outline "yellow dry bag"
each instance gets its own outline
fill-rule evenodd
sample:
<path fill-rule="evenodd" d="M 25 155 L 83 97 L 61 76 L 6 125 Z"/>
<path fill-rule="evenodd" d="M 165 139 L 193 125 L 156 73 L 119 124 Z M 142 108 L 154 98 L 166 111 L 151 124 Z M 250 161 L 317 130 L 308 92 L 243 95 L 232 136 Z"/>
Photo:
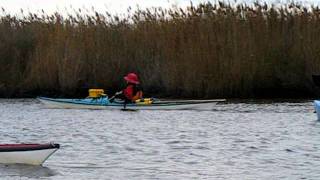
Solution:
<path fill-rule="evenodd" d="M 105 96 L 104 91 L 103 89 L 89 89 L 89 97 L 92 98 L 97 98 L 103 96 Z"/>

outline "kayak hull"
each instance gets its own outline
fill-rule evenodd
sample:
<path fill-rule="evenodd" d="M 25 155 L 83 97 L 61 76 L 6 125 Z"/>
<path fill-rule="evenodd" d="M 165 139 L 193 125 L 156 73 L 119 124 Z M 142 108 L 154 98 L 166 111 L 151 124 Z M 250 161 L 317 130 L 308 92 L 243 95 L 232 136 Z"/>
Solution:
<path fill-rule="evenodd" d="M 320 120 L 320 101 L 319 100 L 315 100 L 314 103 L 315 110 L 317 115 L 317 119 Z"/>
<path fill-rule="evenodd" d="M 60 145 L 58 144 L 3 144 L 1 145 L 0 146 L 0 163 L 3 164 L 20 164 L 37 165 L 41 165 L 55 152 L 59 149 Z"/>
<path fill-rule="evenodd" d="M 89 104 L 83 103 L 69 102 L 65 102 L 65 100 L 64 99 L 60 99 L 42 98 L 38 98 L 38 99 L 46 108 L 63 109 L 93 109 L 97 110 L 101 109 L 106 109 L 106 107 L 102 104 Z M 74 101 L 73 99 L 72 101 Z"/>
<path fill-rule="evenodd" d="M 208 106 L 216 104 L 217 102 L 221 102 L 225 101 L 224 99 L 206 100 L 198 100 L 176 101 L 157 101 L 151 104 L 136 104 L 134 103 L 125 105 L 122 103 L 115 103 L 117 102 L 112 103 L 107 100 L 92 99 L 88 98 L 84 99 L 57 99 L 51 98 L 39 97 L 38 99 L 48 108 L 52 108 L 75 109 L 122 109 L 145 110 L 177 110 L 207 108 Z"/>

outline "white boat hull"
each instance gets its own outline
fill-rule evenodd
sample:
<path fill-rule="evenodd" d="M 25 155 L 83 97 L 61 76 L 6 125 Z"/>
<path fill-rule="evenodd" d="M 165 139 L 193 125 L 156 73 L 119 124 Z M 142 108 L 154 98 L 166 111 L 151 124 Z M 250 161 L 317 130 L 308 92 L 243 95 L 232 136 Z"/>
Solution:
<path fill-rule="evenodd" d="M 41 165 L 56 151 L 58 150 L 56 149 L 42 149 L 44 150 L 40 150 L 22 151 L 4 152 L 0 152 L 0 163 L 3 164 L 24 164 L 37 165 Z"/>

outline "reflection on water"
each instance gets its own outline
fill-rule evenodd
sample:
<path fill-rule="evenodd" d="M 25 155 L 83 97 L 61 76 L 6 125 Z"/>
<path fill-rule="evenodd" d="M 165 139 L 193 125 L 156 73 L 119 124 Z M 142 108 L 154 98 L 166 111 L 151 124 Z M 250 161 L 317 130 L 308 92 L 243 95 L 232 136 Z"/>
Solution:
<path fill-rule="evenodd" d="M 144 111 L 130 112 L 114 110 L 82 110 L 44 109 L 36 100 L 29 99 L 25 100 L 0 100 L 0 142 L 5 143 L 33 143 L 56 142 L 61 144 L 61 149 L 51 156 L 43 167 L 18 165 L 0 166 L 0 177 L 6 179 L 18 179 L 22 177 L 26 179 L 109 179 L 318 179 L 320 172 L 318 168 L 320 164 L 320 122 L 316 120 L 311 101 L 293 102 L 249 102 L 223 103 L 209 108 L 209 111 Z"/>
<path fill-rule="evenodd" d="M 23 165 L 17 164 L 15 165 L 0 165 L 0 171 L 1 177 L 13 177 L 36 178 L 34 179 L 40 178 L 53 176 L 57 174 L 55 171 L 47 167 L 39 166 L 27 165 Z"/>

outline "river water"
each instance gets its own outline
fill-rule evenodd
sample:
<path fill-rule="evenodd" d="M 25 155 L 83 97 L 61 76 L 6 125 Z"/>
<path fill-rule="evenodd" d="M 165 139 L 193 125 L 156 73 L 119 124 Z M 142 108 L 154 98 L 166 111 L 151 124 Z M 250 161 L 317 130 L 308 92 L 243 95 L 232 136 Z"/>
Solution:
<path fill-rule="evenodd" d="M 115 179 L 119 180 L 135 179 L 139 180 L 144 179 L 255 179 L 320 179 L 320 123 L 313 112 L 312 100 L 305 100 L 293 102 L 251 101 L 221 103 L 205 111 L 194 110 L 176 111 L 139 111 L 133 112 L 114 110 L 81 110 L 59 109 L 45 109 L 36 99 L 9 100 L 4 99 L 0 101 L 0 143 L 40 143 L 53 142 L 61 144 L 61 148 L 47 160 L 43 166 L 9 165 L 0 165 L 0 179 L 59 179 L 63 180 L 72 179 L 82 180 L 97 179 Z"/>

